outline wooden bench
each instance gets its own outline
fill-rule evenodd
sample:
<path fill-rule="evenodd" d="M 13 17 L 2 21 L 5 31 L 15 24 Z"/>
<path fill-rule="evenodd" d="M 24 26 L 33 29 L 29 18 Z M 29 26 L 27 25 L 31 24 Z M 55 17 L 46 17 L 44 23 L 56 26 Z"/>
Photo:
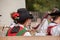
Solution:
<path fill-rule="evenodd" d="M 8 36 L 6 37 L 0 37 L 0 40 L 60 40 L 60 37 L 48 36 L 43 36 L 45 37 L 41 36 L 29 36 L 31 37 L 25 36 L 14 36 L 10 37 L 12 36 Z"/>

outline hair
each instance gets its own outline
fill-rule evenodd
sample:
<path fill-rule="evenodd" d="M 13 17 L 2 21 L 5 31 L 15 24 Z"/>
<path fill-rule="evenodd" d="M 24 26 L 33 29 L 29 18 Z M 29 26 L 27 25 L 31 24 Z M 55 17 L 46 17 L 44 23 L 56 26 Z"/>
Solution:
<path fill-rule="evenodd" d="M 56 11 L 56 12 L 49 14 L 53 19 L 54 22 L 59 16 L 60 18 L 60 11 Z"/>
<path fill-rule="evenodd" d="M 58 17 L 60 17 L 60 16 L 52 16 L 54 22 Z"/>

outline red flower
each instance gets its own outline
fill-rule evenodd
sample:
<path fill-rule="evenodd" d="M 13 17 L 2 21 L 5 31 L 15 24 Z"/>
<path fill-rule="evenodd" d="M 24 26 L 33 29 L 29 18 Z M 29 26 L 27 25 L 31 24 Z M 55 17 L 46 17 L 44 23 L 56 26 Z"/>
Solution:
<path fill-rule="evenodd" d="M 17 12 L 13 12 L 12 17 L 15 18 L 19 17 L 19 14 Z"/>

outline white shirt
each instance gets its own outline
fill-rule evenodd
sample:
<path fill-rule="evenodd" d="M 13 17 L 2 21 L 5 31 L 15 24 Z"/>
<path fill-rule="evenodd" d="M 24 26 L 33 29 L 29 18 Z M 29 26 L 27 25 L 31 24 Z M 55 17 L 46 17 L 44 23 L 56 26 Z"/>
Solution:
<path fill-rule="evenodd" d="M 50 23 L 49 26 L 52 26 L 57 25 L 51 29 L 51 35 L 54 36 L 60 36 L 60 25 L 55 23 Z"/>
<path fill-rule="evenodd" d="M 12 24 L 8 27 L 12 28 L 17 24 L 14 23 L 10 23 Z"/>
<path fill-rule="evenodd" d="M 41 24 L 39 29 L 38 27 L 39 31 L 38 29 L 39 33 L 34 34 L 37 36 L 46 36 L 46 31 L 48 27 L 48 20 L 46 19 L 44 19 L 42 23 L 42 26 Z"/>

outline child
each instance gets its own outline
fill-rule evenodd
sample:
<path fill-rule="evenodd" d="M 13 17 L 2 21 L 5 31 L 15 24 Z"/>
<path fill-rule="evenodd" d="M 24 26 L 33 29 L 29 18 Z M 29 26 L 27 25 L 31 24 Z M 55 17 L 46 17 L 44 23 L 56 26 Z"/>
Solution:
<path fill-rule="evenodd" d="M 28 27 L 31 23 L 31 19 L 33 19 L 33 18 L 32 14 L 28 14 L 30 13 L 24 8 L 20 8 L 22 9 L 18 9 L 17 12 L 13 12 L 11 16 L 14 21 L 15 25 L 11 28 L 8 30 L 7 35 L 8 36 L 30 36 L 32 35 L 28 32 L 26 27 Z"/>
<path fill-rule="evenodd" d="M 56 11 L 56 12 L 49 14 L 52 18 L 53 20 L 54 21 L 50 23 L 47 29 L 47 35 L 58 36 L 60 36 L 60 11 Z"/>

